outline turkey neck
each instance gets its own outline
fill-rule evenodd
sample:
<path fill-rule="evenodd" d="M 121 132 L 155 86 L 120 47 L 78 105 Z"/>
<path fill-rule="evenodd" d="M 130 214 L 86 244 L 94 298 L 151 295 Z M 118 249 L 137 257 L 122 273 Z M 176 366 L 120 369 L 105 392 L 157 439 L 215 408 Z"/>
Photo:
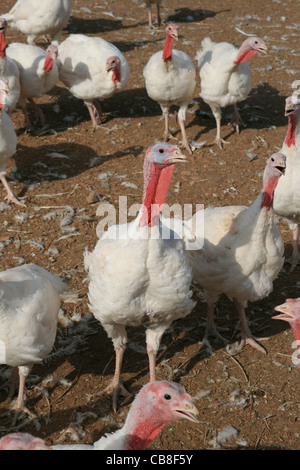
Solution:
<path fill-rule="evenodd" d="M 5 33 L 3 30 L 0 34 L 0 58 L 2 58 L 2 60 L 5 56 L 6 43 L 5 38 Z"/>
<path fill-rule="evenodd" d="M 142 214 L 139 225 L 140 227 L 146 225 L 151 226 L 160 224 L 158 216 L 165 201 L 168 190 L 174 169 L 174 164 L 165 167 L 161 167 L 156 163 L 145 161 L 144 168 L 144 190 L 142 210 Z"/>
<path fill-rule="evenodd" d="M 234 62 L 235 65 L 246 62 L 258 52 L 257 50 L 251 48 L 244 42 L 238 51 L 236 59 Z"/>
<path fill-rule="evenodd" d="M 289 116 L 288 117 L 289 122 L 288 123 L 288 128 L 285 140 L 285 144 L 290 148 L 292 145 L 296 146 L 296 137 L 298 133 L 299 112 L 296 113 Z"/>
<path fill-rule="evenodd" d="M 299 323 L 296 325 L 291 325 L 295 335 L 296 340 L 299 341 L 300 341 L 300 325 Z M 300 346 L 300 345 L 298 342 L 299 346 Z M 300 368 L 300 363 L 299 366 Z"/>
<path fill-rule="evenodd" d="M 167 34 L 165 45 L 163 51 L 163 61 L 166 62 L 172 60 L 172 49 L 174 41 L 174 39 L 172 36 L 168 35 Z"/>
<path fill-rule="evenodd" d="M 268 211 L 273 208 L 273 204 L 274 192 L 278 183 L 279 178 L 280 176 L 278 175 L 274 176 L 270 176 L 267 174 L 265 175 L 262 195 L 262 199 L 261 208 L 262 210 L 265 206 L 267 210 Z"/>
<path fill-rule="evenodd" d="M 166 423 L 162 423 L 160 418 L 150 414 L 149 418 L 144 418 L 141 411 L 137 414 L 138 420 L 137 424 L 135 419 L 134 422 L 124 426 L 124 431 L 126 435 L 124 443 L 124 450 L 145 450 L 148 446 L 159 433 Z"/>

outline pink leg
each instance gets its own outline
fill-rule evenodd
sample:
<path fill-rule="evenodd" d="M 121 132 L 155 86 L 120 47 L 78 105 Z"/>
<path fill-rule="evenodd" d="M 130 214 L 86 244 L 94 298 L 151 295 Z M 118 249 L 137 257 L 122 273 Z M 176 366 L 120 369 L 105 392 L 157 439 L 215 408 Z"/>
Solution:
<path fill-rule="evenodd" d="M 227 330 L 229 329 L 225 328 L 216 327 L 214 320 L 214 317 L 215 303 L 208 303 L 207 306 L 207 323 L 205 333 L 203 339 L 203 343 L 212 351 L 214 350 L 213 349 L 208 339 L 210 337 L 208 336 L 213 336 L 217 338 L 226 344 L 228 343 L 228 340 L 221 335 L 218 330 L 223 331 L 229 331 Z"/>
<path fill-rule="evenodd" d="M 36 417 L 34 413 L 30 412 L 26 406 L 25 408 L 24 400 L 24 396 L 25 384 L 27 376 L 22 374 L 19 370 L 19 389 L 18 396 L 15 403 L 12 405 L 11 409 L 15 411 L 13 422 L 15 424 L 20 413 L 23 412 L 27 414 L 32 418 Z"/>
<path fill-rule="evenodd" d="M 232 122 L 235 127 L 237 134 L 239 134 L 239 124 L 242 124 L 245 128 L 245 125 L 241 118 L 237 108 L 237 106 L 235 103 L 233 106 L 234 116 Z"/>
<path fill-rule="evenodd" d="M 2 182 L 7 192 L 7 196 L 5 197 L 5 201 L 6 199 L 8 203 L 11 202 L 21 206 L 25 206 L 25 204 L 23 203 L 16 197 L 8 184 L 7 180 L 4 174 L 2 173 L 0 173 L 0 179 Z"/>
<path fill-rule="evenodd" d="M 156 355 L 152 348 L 147 345 L 147 349 L 149 364 L 149 366 L 150 382 L 152 382 L 156 380 L 155 368 L 156 366 Z"/>
<path fill-rule="evenodd" d="M 238 351 L 241 351 L 243 347 L 247 344 L 251 346 L 259 351 L 264 353 L 265 354 L 266 354 L 266 350 L 260 345 L 252 335 L 249 328 L 246 317 L 244 304 L 236 300 L 234 300 L 240 319 L 241 325 L 241 335 L 242 339 L 238 348 Z"/>
<path fill-rule="evenodd" d="M 191 155 L 192 153 L 192 151 L 188 142 L 186 134 L 185 125 L 184 121 L 182 119 L 178 119 L 179 124 L 181 129 L 182 137 L 182 143 L 185 149 L 186 148 Z"/>
<path fill-rule="evenodd" d="M 172 134 L 169 128 L 169 110 L 164 110 L 163 112 L 165 120 L 165 125 L 163 137 L 163 141 L 166 142 L 171 138 L 178 140 L 172 135 Z"/>
<path fill-rule="evenodd" d="M 106 393 L 112 394 L 113 409 L 115 413 L 117 409 L 117 400 L 120 395 L 125 396 L 132 396 L 127 390 L 123 384 L 121 377 L 121 372 L 123 356 L 126 348 L 126 346 L 115 350 L 115 371 L 114 376 L 111 383 L 105 390 Z"/>
<path fill-rule="evenodd" d="M 222 149 L 222 144 L 230 144 L 230 142 L 225 141 L 221 136 L 221 118 L 222 117 L 218 116 L 216 118 L 215 116 L 217 128 L 217 133 L 215 141 L 216 142 L 220 149 Z"/>
<path fill-rule="evenodd" d="M 286 261 L 290 263 L 291 263 L 291 267 L 290 272 L 294 271 L 294 270 L 299 262 L 300 258 L 299 250 L 298 246 L 299 230 L 299 224 L 297 224 L 296 228 L 292 231 L 293 239 L 293 249 L 291 258 Z"/>
<path fill-rule="evenodd" d="M 99 127 L 100 127 L 97 122 L 95 115 L 94 108 L 93 104 L 88 104 L 86 103 L 91 119 L 92 120 L 93 130 L 94 131 Z"/>

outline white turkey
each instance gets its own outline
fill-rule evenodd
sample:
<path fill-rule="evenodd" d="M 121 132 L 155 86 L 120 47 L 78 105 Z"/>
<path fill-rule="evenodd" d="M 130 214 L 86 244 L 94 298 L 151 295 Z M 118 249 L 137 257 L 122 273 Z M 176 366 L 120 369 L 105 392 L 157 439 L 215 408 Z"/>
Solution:
<path fill-rule="evenodd" d="M 176 319 L 184 317 L 189 314 L 195 305 L 190 288 L 192 273 L 185 251 L 183 241 L 173 237 L 173 231 L 166 240 L 163 232 L 167 229 L 160 222 L 159 215 L 165 200 L 174 168 L 176 162 L 186 161 L 178 147 L 164 143 L 158 143 L 146 151 L 144 163 L 144 188 L 143 203 L 137 218 L 127 224 L 110 226 L 97 243 L 92 252 L 85 251 L 85 267 L 88 272 L 89 282 L 88 298 L 91 311 L 101 323 L 114 345 L 116 360 L 114 378 L 106 391 L 113 394 L 113 406 L 115 410 L 118 394 L 128 394 L 121 380 L 121 365 L 127 341 L 126 327 L 144 325 L 146 329 L 146 340 L 150 374 L 150 381 L 154 381 L 156 356 L 163 333 Z"/>
<path fill-rule="evenodd" d="M 282 268 L 284 261 L 284 244 L 279 231 L 274 221 L 273 200 L 274 192 L 280 177 L 284 178 L 286 160 L 284 154 L 278 153 L 269 157 L 266 164 L 263 181 L 263 190 L 249 207 L 243 206 L 208 207 L 204 212 L 203 226 L 199 224 L 200 214 L 196 213 L 192 218 L 184 221 L 180 219 L 163 219 L 164 224 L 170 226 L 184 238 L 188 255 L 193 268 L 193 279 L 204 288 L 207 302 L 207 310 L 208 320 L 203 342 L 210 347 L 209 336 L 213 335 L 220 339 L 224 339 L 220 334 L 214 322 L 214 316 L 215 304 L 221 294 L 226 294 L 229 299 L 233 301 L 237 309 L 241 323 L 241 339 L 238 352 L 246 343 L 265 353 L 265 350 L 253 337 L 248 326 L 245 311 L 248 301 L 255 302 L 268 296 L 273 291 L 273 282 Z M 197 243 L 200 248 L 195 250 Z"/>
<path fill-rule="evenodd" d="M 196 84 L 196 69 L 192 60 L 185 52 L 173 49 L 173 45 L 174 39 L 178 40 L 178 25 L 171 23 L 166 27 L 166 41 L 163 51 L 160 51 L 151 56 L 143 72 L 145 82 L 146 90 L 150 98 L 159 103 L 163 113 L 165 121 L 165 127 L 163 136 L 163 140 L 167 141 L 172 135 L 169 129 L 169 108 L 173 105 L 179 106 L 178 119 L 182 135 L 182 144 L 191 154 L 191 149 L 187 139 L 185 127 L 186 113 L 188 106 L 192 100 Z"/>
<path fill-rule="evenodd" d="M 8 82 L 9 90 L 9 94 L 6 98 L 7 112 L 10 113 L 16 106 L 18 102 L 20 94 L 20 77 L 19 70 L 15 62 L 6 55 L 6 51 L 7 45 L 5 38 L 6 31 L 7 27 L 7 23 L 5 19 L 0 18 L 0 77 L 5 78 Z"/>
<path fill-rule="evenodd" d="M 43 127 L 45 124 L 45 119 L 41 109 L 33 99 L 38 98 L 52 90 L 58 79 L 58 70 L 56 62 L 58 50 L 56 45 L 53 44 L 49 45 L 46 51 L 37 46 L 21 43 L 11 43 L 7 49 L 7 56 L 15 61 L 19 69 L 21 89 L 20 93 L 19 104 L 24 114 L 26 122 L 27 129 L 32 129 L 32 124 L 28 112 L 28 101 L 33 107 L 36 119 Z"/>
<path fill-rule="evenodd" d="M 75 35 L 73 34 L 59 45 L 58 60 L 59 74 L 59 78 L 76 98 L 83 100 L 87 107 L 91 118 L 94 130 L 98 127 L 96 116 L 96 110 L 101 118 L 101 111 L 100 104 L 97 100 L 111 97 L 115 92 L 122 91 L 125 87 L 129 79 L 129 66 L 125 57 L 117 47 L 101 38 L 97 37 L 90 37 L 80 34 Z"/>
<path fill-rule="evenodd" d="M 24 389 L 26 379 L 34 364 L 41 363 L 45 357 L 49 354 L 53 347 L 56 336 L 58 316 L 60 305 L 60 295 L 68 288 L 58 276 L 52 274 L 43 268 L 34 264 L 27 264 L 0 272 L 0 335 L 1 353 L 0 362 L 19 370 L 19 391 L 16 403 L 12 406 L 17 416 L 22 411 L 31 414 L 25 406 L 24 399 Z"/>
<path fill-rule="evenodd" d="M 201 86 L 200 96 L 210 107 L 216 121 L 217 133 L 215 141 L 221 149 L 223 144 L 228 143 L 221 136 L 221 108 L 233 105 L 234 117 L 233 122 L 235 126 L 237 133 L 239 133 L 239 125 L 242 121 L 238 112 L 237 103 L 246 99 L 252 88 L 250 72 L 249 59 L 259 52 L 266 53 L 267 47 L 264 41 L 257 37 L 249 37 L 244 41 L 239 49 L 227 42 L 215 43 L 209 38 L 205 38 L 201 43 L 202 49 L 197 52 L 196 57 L 199 71 Z"/>
<path fill-rule="evenodd" d="M 8 159 L 13 156 L 16 152 L 18 139 L 15 131 L 14 126 L 12 121 L 6 112 L 5 107 L 6 97 L 9 93 L 8 81 L 4 79 L 0 79 L 0 179 L 3 184 L 7 194 L 5 198 L 8 202 L 12 202 L 18 205 L 24 205 L 14 194 L 7 181 L 6 176 L 6 167 Z"/>
<path fill-rule="evenodd" d="M 71 12 L 71 0 L 18 0 L 8 13 L 2 15 L 8 22 L 10 27 L 18 30 L 27 36 L 27 40 L 28 44 L 35 44 L 37 36 L 42 35 L 49 35 L 51 38 L 51 42 L 55 41 L 58 42 L 60 34 L 63 29 L 68 23 Z"/>
<path fill-rule="evenodd" d="M 0 450 L 110 450 L 142 450 L 146 449 L 159 433 L 165 425 L 171 422 L 183 419 L 198 423 L 196 418 L 198 411 L 193 402 L 192 398 L 181 385 L 168 381 L 157 381 L 145 385 L 136 396 L 131 406 L 123 427 L 115 432 L 107 434 L 91 445 L 85 444 L 67 444 L 47 446 L 42 439 L 34 437 L 27 433 L 15 433 L 9 434 L 0 439 Z"/>
<path fill-rule="evenodd" d="M 152 19 L 152 6 L 155 5 L 156 7 L 156 20 L 155 24 L 158 26 L 160 26 L 161 22 L 160 11 L 162 0 L 145 0 L 145 2 L 144 2 L 148 11 L 148 17 L 149 27 L 151 28 L 155 27 L 154 26 Z"/>
<path fill-rule="evenodd" d="M 285 114 L 288 118 L 288 127 L 284 142 L 280 151 L 286 155 L 287 161 L 287 168 L 285 177 L 280 180 L 276 188 L 274 196 L 274 211 L 287 222 L 293 234 L 293 247 L 291 259 L 287 260 L 291 263 L 291 270 L 294 270 L 298 263 L 300 258 L 298 246 L 300 215 L 300 134 L 299 129 L 300 107 L 300 100 L 293 96 L 286 98 Z"/>

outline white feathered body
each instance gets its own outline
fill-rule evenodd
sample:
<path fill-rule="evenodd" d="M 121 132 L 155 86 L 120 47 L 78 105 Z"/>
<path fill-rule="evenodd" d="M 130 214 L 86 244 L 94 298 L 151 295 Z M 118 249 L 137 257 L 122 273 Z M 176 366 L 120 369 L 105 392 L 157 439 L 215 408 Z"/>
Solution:
<path fill-rule="evenodd" d="M 47 72 L 43 69 L 46 56 L 46 52 L 41 48 L 37 46 L 21 43 L 11 43 L 7 49 L 7 53 L 8 57 L 14 60 L 19 68 L 21 89 L 20 100 L 23 100 L 27 98 L 37 98 L 42 96 L 54 87 L 58 79 L 58 68 L 56 62 L 53 62 L 52 69 Z"/>
<path fill-rule="evenodd" d="M 185 253 L 184 244 L 181 239 L 176 239 L 171 235 L 171 239 L 163 239 L 159 233 L 165 229 L 162 225 L 154 226 L 149 229 L 152 236 L 148 237 L 148 227 L 138 227 L 139 217 L 130 223 L 118 226 L 111 226 L 97 243 L 93 252 L 85 254 L 85 266 L 89 273 L 89 300 L 91 311 L 108 332 L 110 325 L 137 326 L 143 324 L 147 329 L 160 330 L 164 331 L 175 319 L 185 317 L 195 305 L 190 288 L 192 277 L 192 272 Z M 122 339 L 119 335 L 113 339 L 115 347 L 120 348 Z M 158 344 L 154 344 L 154 349 L 158 350 Z"/>
<path fill-rule="evenodd" d="M 6 173 L 6 168 L 7 160 L 15 154 L 17 145 L 17 137 L 12 120 L 3 109 L 0 113 L 0 172 L 4 174 Z"/>
<path fill-rule="evenodd" d="M 18 30 L 29 37 L 28 42 L 34 44 L 34 38 L 30 38 L 30 36 L 34 36 L 48 34 L 57 39 L 59 34 L 68 22 L 71 11 L 71 0 L 18 0 L 9 13 L 2 15 L 8 22 L 10 27 Z"/>
<path fill-rule="evenodd" d="M 60 305 L 60 294 L 68 288 L 57 276 L 53 275 L 46 270 L 34 264 L 29 264 L 0 272 L 0 339 L 1 349 L 0 362 L 15 367 L 23 366 L 27 367 L 35 363 L 41 362 L 51 350 L 55 340 L 57 328 L 57 321 Z"/>
<path fill-rule="evenodd" d="M 4 58 L 0 58 L 0 78 L 6 78 L 8 82 L 9 91 L 9 95 L 7 95 L 5 101 L 9 106 L 9 112 L 11 112 L 16 106 L 19 100 L 20 94 L 20 75 L 18 67 L 14 60 L 11 59 L 5 55 Z"/>
<path fill-rule="evenodd" d="M 97 441 L 93 445 L 83 444 L 67 444 L 55 445 L 51 446 L 51 450 L 124 450 L 124 446 L 126 437 L 126 434 L 124 428 L 120 428 L 116 432 L 107 434 L 103 436 Z"/>
<path fill-rule="evenodd" d="M 163 51 L 160 51 L 151 56 L 143 72 L 147 92 L 150 98 L 157 102 L 163 107 L 170 107 L 171 105 L 188 106 L 192 99 L 196 84 L 196 69 L 192 60 L 185 52 L 174 49 L 172 49 L 172 60 L 163 61 Z"/>
<path fill-rule="evenodd" d="M 286 156 L 286 169 L 284 177 L 279 179 L 279 181 L 274 193 L 274 207 L 275 213 L 284 219 L 288 224 L 291 230 L 295 229 L 299 221 L 300 213 L 300 137 L 299 126 L 297 126 L 295 145 L 292 144 L 289 148 L 286 143 L 284 143 L 280 152 Z"/>
<path fill-rule="evenodd" d="M 193 279 L 201 285 L 206 291 L 208 299 L 214 303 L 223 292 L 231 299 L 236 299 L 243 302 L 260 300 L 270 294 L 273 288 L 273 281 L 277 276 L 282 267 L 284 260 L 284 244 L 278 229 L 273 220 L 273 212 L 261 207 L 262 196 L 260 194 L 250 207 L 244 206 L 209 207 L 204 212 L 204 226 L 199 227 L 196 223 L 196 215 L 184 222 L 183 237 L 186 243 L 187 253 L 193 269 Z M 163 219 L 164 223 L 173 227 L 175 231 L 181 229 L 182 221 L 175 219 L 171 220 Z M 203 247 L 197 250 L 188 248 L 198 237 L 198 243 L 203 233 Z M 177 229 L 175 224 L 180 224 Z"/>
<path fill-rule="evenodd" d="M 198 64 L 201 86 L 201 90 L 200 95 L 205 102 L 212 107 L 225 107 L 245 100 L 251 90 L 251 84 L 250 67 L 248 61 L 237 65 L 233 63 L 237 57 L 238 49 L 228 42 L 215 43 L 206 37 L 202 42 L 202 50 L 198 51 L 196 57 Z"/>
<path fill-rule="evenodd" d="M 64 41 L 59 45 L 58 56 L 59 78 L 76 98 L 86 101 L 91 101 L 98 98 L 107 98 L 113 95 L 116 91 L 120 91 L 124 89 L 129 79 L 129 66 L 125 57 L 119 49 L 112 44 L 98 37 L 90 37 L 80 34 L 72 34 Z M 118 56 L 121 61 L 121 78 L 120 82 L 114 83 L 112 80 L 112 72 L 106 72 L 106 62 L 107 58 L 113 56 Z"/>

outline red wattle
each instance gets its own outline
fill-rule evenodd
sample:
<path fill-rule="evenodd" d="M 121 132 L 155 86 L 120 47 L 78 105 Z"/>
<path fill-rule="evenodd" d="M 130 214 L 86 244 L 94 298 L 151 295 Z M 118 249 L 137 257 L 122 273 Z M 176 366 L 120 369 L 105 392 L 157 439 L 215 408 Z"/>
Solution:
<path fill-rule="evenodd" d="M 243 63 L 247 61 L 257 53 L 259 51 L 251 49 L 253 50 L 247 50 L 238 55 L 237 59 L 233 62 L 236 64 Z"/>
<path fill-rule="evenodd" d="M 174 39 L 173 37 L 169 36 L 167 36 L 165 44 L 163 51 L 163 60 L 164 62 L 168 61 L 172 59 L 172 50 Z"/>
<path fill-rule="evenodd" d="M 45 61 L 43 69 L 44 70 L 47 72 L 48 72 L 52 69 L 53 63 L 53 59 L 52 59 L 48 57 L 47 58 L 46 56 Z"/>
<path fill-rule="evenodd" d="M 296 116 L 289 116 L 289 121 L 288 128 L 285 140 L 285 142 L 289 148 L 292 145 L 296 145 L 296 136 L 297 120 Z"/>
<path fill-rule="evenodd" d="M 273 207 L 273 204 L 274 192 L 278 183 L 279 177 L 275 177 L 277 178 L 269 178 L 269 179 L 263 189 L 262 200 L 261 208 L 266 207 L 268 211 L 269 210 Z"/>
<path fill-rule="evenodd" d="M 7 45 L 5 40 L 5 36 L 3 32 L 1 33 L 0 34 L 0 57 L 3 58 L 5 57 L 5 53 L 6 45 Z"/>
<path fill-rule="evenodd" d="M 120 70 L 119 68 L 115 68 L 113 71 L 112 76 L 112 80 L 114 84 L 115 82 L 115 84 L 121 81 L 121 75 Z"/>

